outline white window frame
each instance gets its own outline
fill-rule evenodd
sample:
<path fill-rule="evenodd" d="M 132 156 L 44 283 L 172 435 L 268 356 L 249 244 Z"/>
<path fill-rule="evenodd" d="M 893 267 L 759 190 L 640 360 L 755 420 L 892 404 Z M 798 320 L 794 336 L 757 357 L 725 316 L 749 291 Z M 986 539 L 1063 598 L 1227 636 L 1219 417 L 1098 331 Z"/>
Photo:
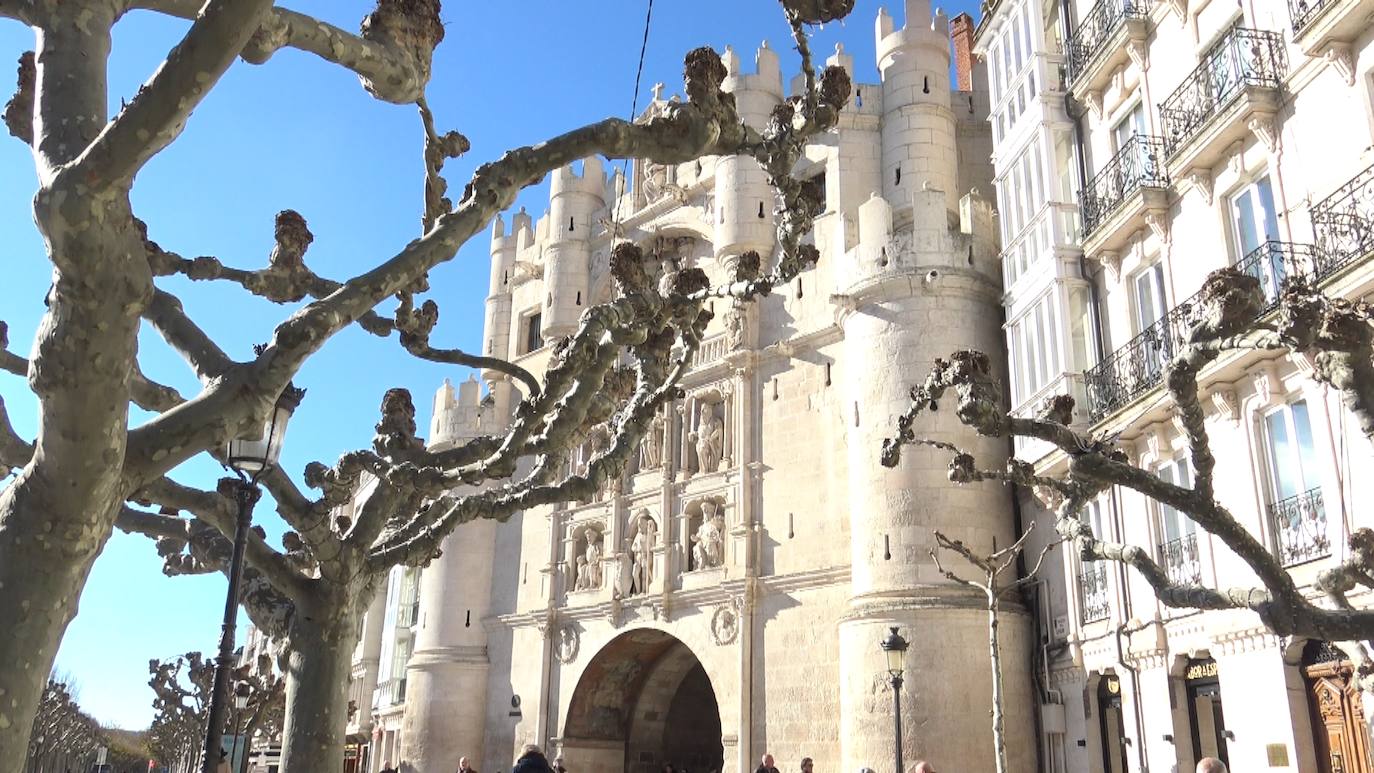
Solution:
<path fill-rule="evenodd" d="M 1321 488 L 1324 472 L 1319 454 L 1316 449 L 1316 437 L 1310 404 L 1304 396 L 1294 400 L 1283 403 L 1260 415 L 1260 430 L 1263 438 L 1264 458 L 1268 474 L 1267 502 L 1271 504 Z M 1287 435 L 1290 451 L 1286 460 L 1279 460 L 1270 421 L 1279 416 L 1283 417 L 1284 430 Z M 1312 443 L 1311 455 L 1305 458 L 1297 432 L 1298 426 L 1293 407 L 1301 403 L 1306 416 L 1307 433 Z M 1286 495 L 1282 489 L 1280 468 L 1295 470 L 1299 483 L 1298 489 Z"/>
<path fill-rule="evenodd" d="M 1132 320 L 1135 326 L 1134 334 L 1138 335 L 1169 313 L 1169 307 L 1164 280 L 1164 270 L 1162 261 L 1155 261 L 1132 274 L 1130 288 Z M 1152 317 L 1147 320 L 1142 313 L 1145 311 L 1140 290 L 1141 281 L 1148 275 L 1153 277 L 1152 302 Z"/>

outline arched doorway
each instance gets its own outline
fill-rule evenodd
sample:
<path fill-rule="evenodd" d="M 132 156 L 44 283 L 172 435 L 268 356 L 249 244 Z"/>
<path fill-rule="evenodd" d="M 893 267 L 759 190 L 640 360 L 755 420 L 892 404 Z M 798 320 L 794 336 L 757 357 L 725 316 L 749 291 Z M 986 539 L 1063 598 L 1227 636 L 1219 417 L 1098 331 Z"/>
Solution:
<path fill-rule="evenodd" d="M 604 646 L 589 662 L 572 695 L 561 741 L 567 767 L 573 770 L 594 770 L 609 773 L 657 773 L 666 762 L 701 773 L 721 770 L 724 762 L 720 713 L 715 691 L 702 664 L 687 646 L 669 634 L 653 629 L 640 629 L 623 633 Z"/>
<path fill-rule="evenodd" d="M 1303 650 L 1302 665 L 1311 715 L 1318 773 L 1369 773 L 1371 769 L 1370 753 L 1366 738 L 1365 721 L 1360 691 L 1353 677 L 1353 664 L 1338 647 L 1328 642 L 1311 639 Z"/>

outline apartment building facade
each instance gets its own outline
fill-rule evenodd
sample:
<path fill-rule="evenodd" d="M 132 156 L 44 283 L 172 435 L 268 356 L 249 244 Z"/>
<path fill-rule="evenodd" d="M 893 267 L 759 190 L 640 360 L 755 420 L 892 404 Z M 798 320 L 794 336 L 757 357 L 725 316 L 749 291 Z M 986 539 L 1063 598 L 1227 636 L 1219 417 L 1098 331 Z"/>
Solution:
<path fill-rule="evenodd" d="M 1367 0 L 1004 0 L 987 6 L 974 49 L 987 61 L 1003 253 L 1012 406 L 1025 412 L 1050 393 L 1069 392 L 1078 400 L 1078 425 L 1118 440 L 1132 460 L 1170 481 L 1188 484 L 1193 471 L 1161 379 L 1197 314 L 1196 295 L 1209 271 L 1230 265 L 1258 278 L 1271 299 L 1287 277 L 1302 275 L 1334 296 L 1364 299 L 1374 287 L 1374 107 L 1374 3 Z M 1250 613 L 1171 610 L 1156 602 L 1143 580 L 1116 565 L 1082 562 L 1070 554 L 1048 579 L 1040 658 L 1042 757 L 1049 771 L 1189 771 L 1200 756 L 1219 756 L 1236 770 L 1369 771 L 1368 712 L 1350 681 L 1350 661 L 1333 643 L 1274 637 Z M 1320 570 L 1345 557 L 1350 531 L 1374 524 L 1363 508 L 1374 470 L 1368 444 L 1333 392 L 1310 379 L 1311 367 L 1300 355 L 1252 352 L 1224 357 L 1201 375 L 1220 499 L 1307 588 Z M 1147 547 L 1175 580 L 1218 587 L 1253 585 L 1253 575 L 1237 557 L 1181 514 L 1128 491 L 1112 490 L 1091 505 L 1085 516 L 1100 537 Z M 1018 443 L 1017 452 L 1047 472 L 1063 471 L 1066 459 L 1044 447 Z M 1053 516 L 1027 496 L 1020 504 L 1044 527 Z"/>

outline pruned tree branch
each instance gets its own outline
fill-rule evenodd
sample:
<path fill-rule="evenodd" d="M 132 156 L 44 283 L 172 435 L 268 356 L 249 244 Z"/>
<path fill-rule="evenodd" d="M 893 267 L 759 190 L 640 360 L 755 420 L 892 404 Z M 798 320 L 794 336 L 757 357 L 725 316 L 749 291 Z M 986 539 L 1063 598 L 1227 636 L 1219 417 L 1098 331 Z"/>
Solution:
<path fill-rule="evenodd" d="M 26 51 L 19 57 L 16 89 L 13 96 L 5 105 L 2 117 L 10 135 L 29 145 L 33 145 L 34 97 L 37 75 L 35 55 L 34 51 Z M 22 0 L 11 0 L 23 6 Z"/>
<path fill-rule="evenodd" d="M 164 290 L 155 288 L 152 299 L 144 311 L 143 316 L 163 338 L 190 366 L 200 380 L 205 383 L 221 375 L 231 367 L 232 361 L 208 335 L 185 313 L 181 301 L 174 295 Z"/>

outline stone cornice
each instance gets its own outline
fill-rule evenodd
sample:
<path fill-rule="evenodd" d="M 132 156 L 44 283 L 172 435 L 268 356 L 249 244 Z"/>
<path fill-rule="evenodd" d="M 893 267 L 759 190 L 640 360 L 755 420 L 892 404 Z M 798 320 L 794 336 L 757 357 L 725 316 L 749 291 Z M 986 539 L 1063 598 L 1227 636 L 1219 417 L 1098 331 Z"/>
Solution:
<path fill-rule="evenodd" d="M 487 647 L 482 645 L 461 645 L 459 646 L 437 646 L 414 651 L 407 663 L 407 668 L 423 670 L 453 664 L 484 666 L 489 664 Z"/>

